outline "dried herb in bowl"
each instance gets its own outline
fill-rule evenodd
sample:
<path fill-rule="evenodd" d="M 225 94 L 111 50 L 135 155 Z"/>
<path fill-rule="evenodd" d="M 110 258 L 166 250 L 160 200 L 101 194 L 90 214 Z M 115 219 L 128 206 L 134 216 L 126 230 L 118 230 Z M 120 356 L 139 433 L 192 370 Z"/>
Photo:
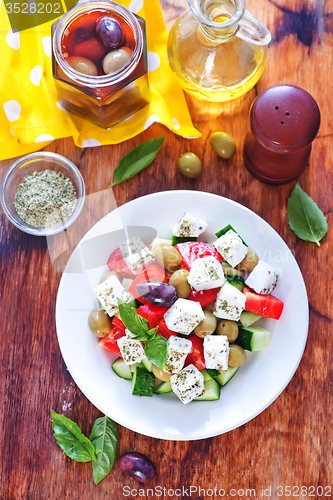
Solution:
<path fill-rule="evenodd" d="M 75 189 L 70 179 L 61 173 L 48 169 L 41 171 L 37 171 L 25 177 L 19 186 L 15 195 L 14 205 L 18 215 L 23 221 L 32 226 L 41 228 L 55 226 L 66 220 L 74 211 L 77 201 Z"/>

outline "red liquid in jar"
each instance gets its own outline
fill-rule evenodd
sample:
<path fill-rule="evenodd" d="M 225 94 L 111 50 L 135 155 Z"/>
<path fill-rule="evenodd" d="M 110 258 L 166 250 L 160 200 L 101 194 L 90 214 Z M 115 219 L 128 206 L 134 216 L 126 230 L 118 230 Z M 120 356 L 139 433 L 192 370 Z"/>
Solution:
<path fill-rule="evenodd" d="M 56 79 L 57 90 L 62 104 L 68 110 L 105 128 L 111 127 L 147 104 L 150 100 L 148 84 L 146 43 L 144 37 L 144 44 L 141 56 L 131 72 L 120 80 L 107 86 L 95 84 L 82 84 L 78 81 L 74 81 L 62 69 L 54 58 L 53 72 Z M 97 67 L 97 73 L 92 73 L 91 82 L 96 76 L 112 76 L 112 72 L 108 75 L 103 71 L 103 61 L 108 54 L 121 49 L 129 54 L 128 60 L 136 47 L 136 41 L 131 26 L 117 13 L 102 9 L 87 11 L 72 21 L 64 30 L 60 39 L 61 43 L 61 52 L 63 59 L 78 71 L 72 64 L 74 58 L 84 58 L 93 67 Z M 110 48 L 104 44 L 99 27 L 102 19 L 111 20 L 118 26 L 118 30 L 121 34 L 119 45 L 114 48 Z M 137 20 L 144 35 L 145 35 L 145 23 L 140 17 L 136 16 Z M 133 84 L 127 89 L 127 84 Z M 88 75 L 82 72 L 82 76 Z"/>

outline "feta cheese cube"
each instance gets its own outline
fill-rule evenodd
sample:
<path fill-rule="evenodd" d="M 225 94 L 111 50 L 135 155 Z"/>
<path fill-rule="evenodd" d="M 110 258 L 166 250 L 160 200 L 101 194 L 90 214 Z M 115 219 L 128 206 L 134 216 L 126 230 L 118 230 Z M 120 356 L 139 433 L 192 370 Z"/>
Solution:
<path fill-rule="evenodd" d="M 125 259 L 132 254 L 140 253 L 140 252 L 146 248 L 146 246 L 142 240 L 138 237 L 134 237 L 129 240 L 127 240 L 119 245 L 119 246 L 123 259 Z"/>
<path fill-rule="evenodd" d="M 123 257 L 127 265 L 134 274 L 138 275 L 142 271 L 144 267 L 155 261 L 155 257 L 151 250 L 147 248 L 147 247 L 141 239 L 137 237 L 134 237 L 129 240 L 120 244 L 119 247 Z"/>
<path fill-rule="evenodd" d="M 219 287 L 223 285 L 225 281 L 222 265 L 215 258 L 211 256 L 207 256 L 202 258 L 197 258 L 194 262 L 189 273 L 188 279 L 188 283 L 194 288 L 198 291 L 211 289 Z"/>
<path fill-rule="evenodd" d="M 233 267 L 239 264 L 245 257 L 247 253 L 247 248 L 244 244 L 239 236 L 233 230 L 229 230 L 223 235 L 214 242 L 213 245 L 226 261 Z"/>
<path fill-rule="evenodd" d="M 125 260 L 126 263 L 132 272 L 136 275 L 140 274 L 142 270 L 150 264 L 155 261 L 155 257 L 151 250 L 146 248 L 139 253 L 135 253 L 128 256 Z"/>
<path fill-rule="evenodd" d="M 170 330 L 187 335 L 191 333 L 194 329 L 205 317 L 201 306 L 199 303 L 185 299 L 179 298 L 169 309 L 165 314 L 164 317 L 167 326 Z"/>
<path fill-rule="evenodd" d="M 202 220 L 187 213 L 185 213 L 181 220 L 174 226 L 173 231 L 173 236 L 184 237 L 197 237 L 203 233 L 206 229 L 208 225 L 205 221 Z"/>
<path fill-rule="evenodd" d="M 228 283 L 226 283 L 222 287 L 217 296 L 214 306 L 213 314 L 218 317 L 224 319 L 228 319 L 236 321 L 239 320 L 241 313 L 245 307 L 246 299 L 245 295 L 236 288 Z"/>
<path fill-rule="evenodd" d="M 113 275 L 106 280 L 97 286 L 94 291 L 96 296 L 109 315 L 112 316 L 119 311 L 118 302 L 118 298 L 127 303 L 133 301 L 133 296 L 128 292 L 124 288 L 117 277 Z"/>
<path fill-rule="evenodd" d="M 203 394 L 204 390 L 204 380 L 203 376 L 197 368 L 192 364 L 191 364 L 179 372 L 171 376 L 171 386 L 173 391 L 180 400 L 185 404 L 187 404 L 197 397 Z"/>
<path fill-rule="evenodd" d="M 253 289 L 256 293 L 261 294 L 270 294 L 274 289 L 277 283 L 278 275 L 275 271 L 270 265 L 260 259 L 258 263 L 245 281 L 246 285 Z"/>
<path fill-rule="evenodd" d="M 206 368 L 221 370 L 228 370 L 229 346 L 228 337 L 224 335 L 208 335 L 204 337 L 204 355 Z"/>
<path fill-rule="evenodd" d="M 145 356 L 145 352 L 141 341 L 135 339 L 131 339 L 129 336 L 119 338 L 121 339 L 116 340 L 123 359 L 126 365 L 130 365 L 141 361 Z"/>
<path fill-rule="evenodd" d="M 171 336 L 168 340 L 167 357 L 166 363 L 163 370 L 169 373 L 177 373 L 183 368 L 187 354 L 191 353 L 192 347 L 191 341 L 175 336 Z"/>

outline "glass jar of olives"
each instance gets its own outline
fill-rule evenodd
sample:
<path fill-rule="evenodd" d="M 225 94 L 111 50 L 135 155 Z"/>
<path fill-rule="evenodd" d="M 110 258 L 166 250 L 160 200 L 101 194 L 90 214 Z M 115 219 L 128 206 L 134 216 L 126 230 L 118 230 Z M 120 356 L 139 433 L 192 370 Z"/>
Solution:
<path fill-rule="evenodd" d="M 109 0 L 81 0 L 52 26 L 53 50 L 53 74 L 61 105 L 68 110 L 104 128 L 113 126 L 149 103 L 150 99 L 147 70 L 147 50 L 145 28 L 145 21 L 121 5 Z"/>

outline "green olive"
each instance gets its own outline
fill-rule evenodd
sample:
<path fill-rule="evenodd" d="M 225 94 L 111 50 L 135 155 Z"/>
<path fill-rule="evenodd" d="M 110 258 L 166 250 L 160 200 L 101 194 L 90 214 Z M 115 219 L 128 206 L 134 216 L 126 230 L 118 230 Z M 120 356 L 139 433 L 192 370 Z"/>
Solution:
<path fill-rule="evenodd" d="M 156 378 L 157 378 L 162 381 L 170 381 L 171 377 L 172 374 L 165 371 L 159 368 L 155 365 L 153 363 L 152 367 L 152 371 Z"/>
<path fill-rule="evenodd" d="M 178 251 L 171 244 L 167 243 L 159 243 L 151 248 L 155 256 L 156 261 L 163 267 L 167 270 L 172 272 L 178 270 L 182 262 L 182 258 Z"/>
<path fill-rule="evenodd" d="M 180 269 L 180 270 L 175 271 L 171 276 L 168 283 L 176 288 L 178 298 L 182 298 L 186 299 L 189 295 L 191 291 L 191 288 L 187 280 L 188 274 L 189 276 L 189 271 L 188 271 L 184 269 Z"/>
<path fill-rule="evenodd" d="M 111 326 L 111 320 L 106 311 L 102 309 L 96 309 L 91 311 L 88 318 L 88 325 L 92 333 L 97 337 L 102 338 L 106 336 L 110 332 Z"/>
<path fill-rule="evenodd" d="M 132 54 L 131 50 L 126 47 L 124 47 L 114 50 L 108 53 L 103 60 L 103 70 L 105 74 L 110 74 L 114 73 L 118 71 L 126 65 L 130 59 Z"/>
<path fill-rule="evenodd" d="M 184 154 L 178 159 L 177 164 L 178 169 L 183 176 L 190 178 L 195 178 L 199 176 L 201 172 L 202 168 L 201 161 L 194 153 L 189 152 Z"/>
<path fill-rule="evenodd" d="M 236 344 L 231 344 L 229 347 L 230 351 L 229 352 L 228 366 L 236 367 L 244 364 L 247 358 L 247 354 L 245 350 L 240 346 Z"/>
<path fill-rule="evenodd" d="M 239 331 L 236 322 L 229 320 L 225 319 L 221 319 L 218 323 L 217 326 L 216 333 L 220 335 L 224 335 L 228 337 L 228 342 L 233 342 L 237 339 Z"/>
<path fill-rule="evenodd" d="M 108 272 L 102 276 L 101 280 L 99 281 L 99 285 L 100 284 L 105 281 L 112 276 L 116 276 L 119 280 L 119 277 L 116 272 L 112 271 L 110 271 Z"/>
<path fill-rule="evenodd" d="M 71 67 L 75 70 L 83 74 L 89 75 L 92 76 L 97 76 L 98 72 L 97 68 L 93 62 L 88 59 L 81 57 L 75 56 L 71 56 L 73 57 L 68 57 L 66 60 Z"/>
<path fill-rule="evenodd" d="M 194 330 L 195 335 L 201 338 L 206 337 L 204 336 L 209 335 L 215 331 L 217 324 L 217 320 L 215 316 L 214 316 L 212 312 L 205 310 L 204 311 L 205 318 Z"/>
<path fill-rule="evenodd" d="M 234 139 L 228 134 L 224 132 L 216 132 L 212 134 L 210 140 L 210 144 L 212 148 L 219 157 L 226 159 L 230 159 L 236 152 L 236 145 Z"/>
<path fill-rule="evenodd" d="M 237 266 L 237 268 L 243 271 L 250 272 L 255 268 L 259 261 L 259 257 L 258 256 L 252 249 L 248 248 L 247 250 L 247 254 L 243 260 Z"/>

